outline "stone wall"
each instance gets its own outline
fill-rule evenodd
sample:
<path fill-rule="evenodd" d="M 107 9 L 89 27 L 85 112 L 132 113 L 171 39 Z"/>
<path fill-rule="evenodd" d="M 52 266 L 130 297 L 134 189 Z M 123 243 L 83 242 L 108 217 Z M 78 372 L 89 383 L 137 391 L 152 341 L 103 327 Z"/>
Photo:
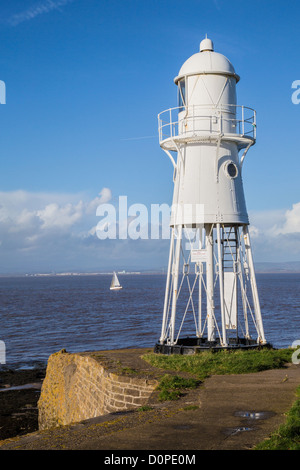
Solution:
<path fill-rule="evenodd" d="M 39 429 L 46 429 L 57 426 L 70 424 L 112 412 L 129 410 L 146 404 L 157 384 L 156 380 L 119 374 L 109 370 L 96 359 L 89 355 L 77 353 L 72 355 L 63 350 L 50 356 L 47 367 L 46 376 L 44 380 L 38 405 L 39 413 Z"/>

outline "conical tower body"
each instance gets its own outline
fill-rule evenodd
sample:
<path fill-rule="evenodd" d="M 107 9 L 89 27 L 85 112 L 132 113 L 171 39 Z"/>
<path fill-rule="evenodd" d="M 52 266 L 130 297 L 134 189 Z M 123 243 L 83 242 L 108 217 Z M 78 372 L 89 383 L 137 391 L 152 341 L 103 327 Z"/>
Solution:
<path fill-rule="evenodd" d="M 161 336 L 156 348 L 159 352 L 186 351 L 191 347 L 249 347 L 266 344 L 257 289 L 248 227 L 249 223 L 244 194 L 242 178 L 242 167 L 247 151 L 256 141 L 256 114 L 253 109 L 237 105 L 236 86 L 239 78 L 229 60 L 223 55 L 215 52 L 212 41 L 206 38 L 200 43 L 200 52 L 193 55 L 183 64 L 174 82 L 178 87 L 178 106 L 159 113 L 159 132 L 160 146 L 169 156 L 174 167 L 174 188 L 171 221 L 171 239 Z"/>

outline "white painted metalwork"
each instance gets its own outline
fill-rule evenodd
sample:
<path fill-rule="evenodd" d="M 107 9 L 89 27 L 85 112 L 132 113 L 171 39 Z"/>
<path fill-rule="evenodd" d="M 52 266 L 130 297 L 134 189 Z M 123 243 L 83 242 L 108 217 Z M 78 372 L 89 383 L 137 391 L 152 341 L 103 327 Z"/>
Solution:
<path fill-rule="evenodd" d="M 212 141 L 221 135 L 223 140 L 234 141 L 238 142 L 240 149 L 253 144 L 256 139 L 256 111 L 252 108 L 230 104 L 225 106 L 219 105 L 213 108 L 206 104 L 204 105 L 197 105 L 185 106 L 183 111 L 180 111 L 183 107 L 174 107 L 161 112 L 158 116 L 158 122 L 159 140 L 161 147 L 165 150 L 177 151 L 175 143 L 186 143 Z M 185 113 L 184 119 L 180 114 Z"/>
<path fill-rule="evenodd" d="M 187 326 L 188 335 L 194 335 L 198 338 L 205 338 L 210 342 L 218 341 L 221 346 L 226 347 L 241 338 L 248 340 L 255 338 L 257 344 L 266 344 L 257 288 L 248 227 L 249 223 L 241 175 L 243 162 L 249 149 L 256 142 L 256 112 L 252 108 L 236 105 L 236 83 L 240 80 L 229 60 L 221 54 L 214 52 L 212 40 L 205 38 L 201 43 L 199 52 L 190 57 L 182 66 L 174 82 L 178 87 L 179 106 L 168 109 L 158 115 L 158 126 L 160 146 L 170 158 L 174 169 L 174 187 L 172 212 L 170 221 L 171 238 L 160 344 L 176 345 Z"/>

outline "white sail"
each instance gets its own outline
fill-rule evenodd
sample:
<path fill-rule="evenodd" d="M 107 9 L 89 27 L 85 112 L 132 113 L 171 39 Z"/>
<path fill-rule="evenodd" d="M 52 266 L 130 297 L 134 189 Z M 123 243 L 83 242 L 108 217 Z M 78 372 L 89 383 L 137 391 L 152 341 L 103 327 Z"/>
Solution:
<path fill-rule="evenodd" d="M 121 286 L 116 273 L 114 271 L 113 276 L 113 278 L 112 279 L 110 288 L 111 290 L 120 289 L 123 287 Z"/>

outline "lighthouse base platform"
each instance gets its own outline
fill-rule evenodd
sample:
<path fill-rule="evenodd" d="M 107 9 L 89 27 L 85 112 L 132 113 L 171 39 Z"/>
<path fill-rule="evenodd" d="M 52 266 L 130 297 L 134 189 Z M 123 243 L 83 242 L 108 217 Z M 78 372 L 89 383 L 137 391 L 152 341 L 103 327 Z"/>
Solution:
<path fill-rule="evenodd" d="M 184 338 L 179 338 L 176 344 L 172 345 L 165 343 L 156 343 L 154 347 L 154 353 L 169 355 L 173 354 L 188 355 L 192 355 L 204 351 L 218 351 L 226 349 L 226 350 L 247 349 L 253 349 L 272 348 L 271 343 L 266 343 L 262 344 L 253 339 L 243 338 L 228 338 L 228 346 L 223 346 L 218 338 L 214 341 L 208 341 L 207 338 L 189 337 Z"/>

